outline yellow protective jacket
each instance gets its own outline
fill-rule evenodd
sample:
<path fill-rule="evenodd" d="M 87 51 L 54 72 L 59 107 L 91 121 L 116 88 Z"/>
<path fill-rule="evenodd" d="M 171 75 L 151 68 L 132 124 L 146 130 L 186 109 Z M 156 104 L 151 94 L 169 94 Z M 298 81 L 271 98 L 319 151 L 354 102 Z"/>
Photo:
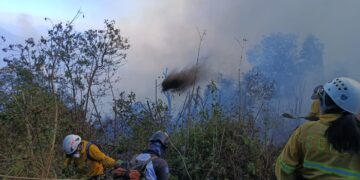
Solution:
<path fill-rule="evenodd" d="M 288 141 L 279 157 L 278 158 L 276 164 L 275 171 L 277 179 L 282 180 L 286 180 L 297 179 L 301 177 L 305 179 L 317 179 L 322 180 L 327 179 L 331 180 L 338 179 L 360 179 L 360 154 L 340 153 L 331 146 L 327 141 L 326 137 L 324 136 L 325 132 L 329 126 L 329 123 L 337 119 L 341 115 L 335 114 L 325 114 L 319 116 L 321 120 L 317 121 L 306 122 L 298 128 L 297 128 Z"/>
<path fill-rule="evenodd" d="M 308 113 L 307 117 L 319 117 L 320 113 L 320 103 L 321 103 L 319 99 L 316 99 L 312 101 L 310 112 Z"/>
<path fill-rule="evenodd" d="M 115 166 L 115 160 L 110 157 L 106 156 L 96 145 L 90 145 L 89 153 L 91 157 L 92 158 L 96 160 L 96 161 L 91 160 L 87 158 L 86 151 L 87 144 L 90 142 L 83 140 L 82 143 L 83 143 L 83 147 L 80 153 L 80 158 L 67 158 L 65 161 L 65 165 L 66 167 L 73 163 L 74 163 L 77 168 L 78 168 L 79 172 L 85 172 L 87 176 L 91 177 L 104 174 L 104 168 L 110 168 Z"/>

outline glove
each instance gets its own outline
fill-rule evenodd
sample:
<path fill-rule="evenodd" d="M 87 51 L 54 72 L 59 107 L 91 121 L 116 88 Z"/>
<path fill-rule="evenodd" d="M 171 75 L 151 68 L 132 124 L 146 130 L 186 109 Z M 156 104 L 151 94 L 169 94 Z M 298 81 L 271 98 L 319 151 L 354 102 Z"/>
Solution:
<path fill-rule="evenodd" d="M 127 172 L 127 170 L 120 167 L 117 168 L 112 171 L 112 172 L 114 176 L 125 176 Z"/>
<path fill-rule="evenodd" d="M 130 170 L 129 174 L 130 180 L 140 180 L 140 176 L 141 176 L 139 172 L 136 170 Z"/>

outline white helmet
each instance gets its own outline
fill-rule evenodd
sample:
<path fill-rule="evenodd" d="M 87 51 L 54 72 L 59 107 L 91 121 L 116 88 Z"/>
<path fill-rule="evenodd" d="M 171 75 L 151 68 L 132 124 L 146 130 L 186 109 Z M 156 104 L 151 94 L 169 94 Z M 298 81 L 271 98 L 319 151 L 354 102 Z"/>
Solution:
<path fill-rule="evenodd" d="M 353 114 L 356 114 L 360 112 L 360 84 L 358 81 L 345 77 L 334 78 L 331 82 L 325 84 L 324 87 L 325 92 L 329 95 L 336 105 L 343 109 L 344 110 Z"/>
<path fill-rule="evenodd" d="M 81 137 L 77 135 L 71 134 L 69 135 L 68 135 L 64 138 L 63 143 L 63 149 L 65 152 L 65 153 L 69 155 L 74 153 L 78 147 L 78 146 L 81 142 Z"/>

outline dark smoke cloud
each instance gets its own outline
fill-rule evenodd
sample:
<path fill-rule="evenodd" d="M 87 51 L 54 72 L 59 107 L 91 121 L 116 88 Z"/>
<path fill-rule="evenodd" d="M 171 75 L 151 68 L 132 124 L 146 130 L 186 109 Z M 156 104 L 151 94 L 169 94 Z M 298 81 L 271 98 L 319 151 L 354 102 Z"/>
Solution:
<path fill-rule="evenodd" d="M 207 72 L 204 67 L 204 66 L 199 65 L 195 65 L 190 67 L 189 67 L 182 69 L 184 70 L 178 71 L 174 70 L 170 72 L 168 76 L 166 77 L 162 83 L 162 89 L 164 92 L 170 90 L 173 92 L 182 92 L 186 90 L 190 87 L 194 85 L 194 83 L 200 82 L 200 81 L 204 80 L 207 74 Z"/>

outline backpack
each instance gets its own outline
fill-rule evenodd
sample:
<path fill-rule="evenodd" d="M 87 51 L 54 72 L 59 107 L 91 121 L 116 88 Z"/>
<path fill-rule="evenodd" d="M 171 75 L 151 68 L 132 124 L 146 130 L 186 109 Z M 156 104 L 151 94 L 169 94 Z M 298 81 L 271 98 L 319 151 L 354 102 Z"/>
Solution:
<path fill-rule="evenodd" d="M 149 163 L 153 160 L 159 157 L 155 156 L 151 156 L 151 155 L 147 153 L 143 153 L 141 154 L 137 154 L 133 156 L 131 160 L 122 164 L 121 167 L 129 171 L 131 170 L 135 170 L 139 172 L 141 176 L 140 175 L 140 179 L 145 179 L 146 177 L 146 168 Z M 124 178 L 117 177 L 120 179 L 128 179 L 128 174 L 123 177 Z M 154 171 L 153 175 L 156 176 Z"/>
<path fill-rule="evenodd" d="M 98 142 L 90 141 L 89 141 L 86 147 L 86 153 L 87 159 L 94 161 L 98 161 L 96 160 L 90 156 L 90 151 L 89 153 L 90 149 L 90 146 L 93 145 L 97 146 L 102 153 L 107 154 L 105 153 L 104 152 L 104 151 L 102 147 Z"/>

